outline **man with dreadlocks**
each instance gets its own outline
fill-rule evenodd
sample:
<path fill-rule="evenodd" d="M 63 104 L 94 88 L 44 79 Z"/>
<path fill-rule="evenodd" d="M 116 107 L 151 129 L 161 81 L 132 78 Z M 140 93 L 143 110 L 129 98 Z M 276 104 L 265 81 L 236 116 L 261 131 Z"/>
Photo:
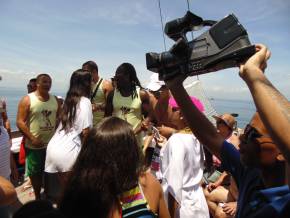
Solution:
<path fill-rule="evenodd" d="M 149 95 L 142 87 L 136 74 L 136 71 L 133 65 L 129 63 L 122 63 L 117 69 L 114 76 L 113 80 L 115 89 L 109 94 L 108 99 L 106 106 L 106 116 L 112 115 L 120 118 L 126 121 L 131 124 L 136 135 L 138 143 L 141 147 L 142 143 L 142 127 L 147 125 L 149 121 L 150 117 L 150 112 L 145 121 L 142 124 L 142 110 L 143 106 L 148 108 L 149 100 Z"/>

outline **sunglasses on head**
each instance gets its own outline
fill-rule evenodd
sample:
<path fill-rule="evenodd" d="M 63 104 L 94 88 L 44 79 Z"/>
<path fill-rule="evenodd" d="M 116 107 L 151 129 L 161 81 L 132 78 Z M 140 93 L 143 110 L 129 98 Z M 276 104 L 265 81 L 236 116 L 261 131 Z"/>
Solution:
<path fill-rule="evenodd" d="M 256 142 L 259 139 L 270 139 L 268 140 L 260 143 L 274 143 L 269 135 L 264 135 L 258 132 L 255 128 L 248 124 L 245 128 L 244 130 L 244 134 L 241 136 L 243 136 L 242 139 L 244 142 L 248 143 L 255 140 Z"/>

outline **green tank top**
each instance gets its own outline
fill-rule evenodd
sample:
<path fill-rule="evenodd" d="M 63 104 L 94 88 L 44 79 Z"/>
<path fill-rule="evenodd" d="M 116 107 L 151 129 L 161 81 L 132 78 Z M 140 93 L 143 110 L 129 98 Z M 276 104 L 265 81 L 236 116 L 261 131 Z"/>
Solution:
<path fill-rule="evenodd" d="M 142 102 L 140 96 L 140 88 L 137 88 L 137 95 L 133 100 L 131 95 L 127 97 L 123 97 L 120 92 L 119 92 L 116 88 L 114 92 L 113 103 L 113 108 L 114 108 L 113 112 L 113 116 L 119 117 L 120 118 L 126 121 L 130 124 L 132 125 L 134 131 L 141 123 L 142 119 L 142 112 L 141 110 L 142 106 Z"/>
<path fill-rule="evenodd" d="M 138 128 L 141 125 L 142 121 L 142 102 L 140 96 L 140 87 L 136 88 L 137 93 L 136 97 L 132 99 L 131 95 L 127 97 L 123 97 L 119 91 L 116 88 L 114 92 L 113 103 L 113 108 L 114 108 L 113 112 L 113 116 L 114 116 L 118 117 L 126 121 L 130 124 L 132 125 L 133 129 L 134 130 Z M 141 131 L 139 134 L 135 135 L 137 140 L 138 145 L 141 147 L 143 146 L 143 134 Z"/>
<path fill-rule="evenodd" d="M 95 104 L 104 104 L 106 101 L 105 94 L 102 87 L 103 85 L 104 80 L 102 80 L 101 84 L 100 84 L 98 89 L 97 92 L 92 100 L 92 103 Z M 104 111 L 97 111 L 93 112 L 93 126 L 95 127 L 104 117 Z M 93 85 L 92 88 L 92 93 L 94 92 L 98 84 L 101 79 L 102 78 L 99 78 L 98 82 Z"/>
<path fill-rule="evenodd" d="M 26 147 L 34 149 L 38 149 L 45 148 L 53 135 L 55 131 L 56 119 L 56 115 L 58 107 L 58 104 L 56 99 L 54 95 L 49 95 L 49 100 L 45 102 L 39 100 L 37 96 L 36 97 L 35 92 L 29 94 L 28 95 L 30 99 L 30 110 L 28 120 L 28 125 L 29 129 L 33 136 L 40 138 L 45 144 L 45 146 L 43 147 L 32 147 L 31 145 L 31 141 L 27 139 L 26 142 Z"/>

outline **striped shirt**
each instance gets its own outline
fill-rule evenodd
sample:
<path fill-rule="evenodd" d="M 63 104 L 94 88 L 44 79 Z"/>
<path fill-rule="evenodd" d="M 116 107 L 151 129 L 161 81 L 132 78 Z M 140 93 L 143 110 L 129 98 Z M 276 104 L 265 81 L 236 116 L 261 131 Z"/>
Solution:
<path fill-rule="evenodd" d="M 120 202 L 122 209 L 122 216 L 120 217 L 129 218 L 154 218 L 158 216 L 152 212 L 147 202 L 140 186 L 141 185 L 137 185 L 136 187 L 122 194 L 120 198 Z"/>
<path fill-rule="evenodd" d="M 9 136 L 6 129 L 4 128 L 3 123 L 2 116 L 0 116 L 0 176 L 1 176 L 9 180 L 10 180 L 11 169 L 10 166 L 10 145 Z"/>

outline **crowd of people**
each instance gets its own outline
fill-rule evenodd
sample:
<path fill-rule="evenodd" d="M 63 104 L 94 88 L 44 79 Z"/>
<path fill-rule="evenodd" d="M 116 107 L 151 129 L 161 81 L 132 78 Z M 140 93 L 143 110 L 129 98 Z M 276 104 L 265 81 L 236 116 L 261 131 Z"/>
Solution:
<path fill-rule="evenodd" d="M 137 72 L 131 63 L 123 63 L 117 68 L 114 76 L 110 81 L 100 77 L 97 64 L 93 61 L 88 61 L 71 75 L 69 88 L 63 101 L 50 93 L 52 80 L 49 74 L 39 74 L 34 81 L 35 86 L 19 103 L 17 117 L 17 125 L 24 137 L 22 145 L 25 155 L 25 173 L 29 178 L 35 194 L 35 200 L 20 207 L 13 217 L 48 217 L 85 218 L 101 217 L 105 218 L 134 217 L 219 218 L 224 217 L 287 217 L 290 210 L 289 174 L 290 150 L 290 103 L 269 81 L 264 73 L 271 53 L 264 45 L 256 45 L 257 52 L 240 66 L 240 76 L 246 83 L 253 97 L 257 111 L 241 134 L 237 129 L 237 123 L 233 114 L 225 114 L 214 116 L 217 125 L 212 124 L 205 115 L 203 102 L 193 96 L 189 96 L 183 85 L 185 76 L 181 74 L 163 82 L 158 79 L 158 74 L 152 74 L 147 88 L 143 88 L 137 76 Z M 10 168 L 9 135 L 9 125 L 4 124 L 7 120 L 4 104 L 1 111 L 0 209 L 12 204 L 18 199 L 9 177 L 14 168 Z"/>

